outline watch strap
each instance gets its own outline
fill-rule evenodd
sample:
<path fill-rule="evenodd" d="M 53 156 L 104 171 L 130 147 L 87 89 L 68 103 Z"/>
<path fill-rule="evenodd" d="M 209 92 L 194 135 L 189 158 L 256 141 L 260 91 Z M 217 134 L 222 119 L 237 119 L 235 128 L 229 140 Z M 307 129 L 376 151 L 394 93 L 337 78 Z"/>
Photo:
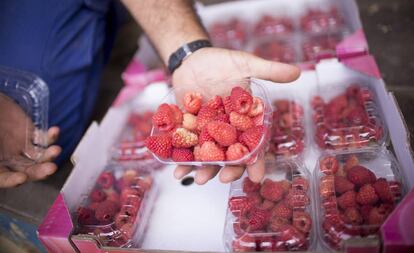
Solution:
<path fill-rule="evenodd" d="M 202 48 L 208 47 L 212 47 L 211 41 L 207 40 L 198 40 L 188 43 L 186 43 L 173 53 L 171 55 L 169 58 L 168 63 L 168 68 L 170 72 L 171 73 L 172 73 L 182 64 L 183 60 L 193 53 L 194 52 Z"/>

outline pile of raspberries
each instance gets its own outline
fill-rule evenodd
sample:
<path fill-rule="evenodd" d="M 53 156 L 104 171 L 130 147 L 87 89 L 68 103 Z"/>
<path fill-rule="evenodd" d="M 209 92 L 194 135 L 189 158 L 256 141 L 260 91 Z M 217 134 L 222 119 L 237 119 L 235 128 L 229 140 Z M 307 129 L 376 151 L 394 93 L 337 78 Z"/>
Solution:
<path fill-rule="evenodd" d="M 308 33 L 318 33 L 335 32 L 339 32 L 344 29 L 344 21 L 341 16 L 336 7 L 332 6 L 329 10 L 315 9 L 310 9 L 305 15 L 301 17 L 300 24 L 302 31 Z"/>
<path fill-rule="evenodd" d="M 264 104 L 261 98 L 252 96 L 251 94 L 241 87 L 234 87 L 230 95 L 225 97 L 215 96 L 204 103 L 202 95 L 196 92 L 186 93 L 182 102 L 184 110 L 182 111 L 177 105 L 171 104 L 161 104 L 153 115 L 152 120 L 153 126 L 159 132 L 156 134 L 147 138 L 145 142 L 148 149 L 161 159 L 171 159 L 176 162 L 203 161 L 201 162 L 230 161 L 238 160 L 246 156 L 256 148 L 264 135 L 265 129 L 263 125 L 264 117 Z"/>
<path fill-rule="evenodd" d="M 309 246 L 309 240 L 312 227 L 312 219 L 309 213 L 309 208 L 310 200 L 308 195 L 309 183 L 307 179 L 299 174 L 295 174 L 292 181 L 286 180 L 274 181 L 268 178 L 264 179 L 262 183 L 255 183 L 246 177 L 243 182 L 243 188 L 244 196 L 234 196 L 229 199 L 228 207 L 234 218 L 233 225 L 234 237 L 232 243 L 232 248 L 234 252 L 253 251 L 273 251 L 306 250 Z"/>
<path fill-rule="evenodd" d="M 360 236 L 362 237 L 377 233 L 378 229 L 392 211 L 401 196 L 401 187 L 399 182 L 395 181 L 389 181 L 384 178 L 377 178 L 374 172 L 360 164 L 357 156 L 350 154 L 342 165 L 334 156 L 329 156 L 325 157 L 320 160 L 320 172 L 324 175 L 320 178 L 319 185 L 319 193 L 323 210 L 322 225 L 324 239 L 333 249 L 340 249 L 342 241 L 354 236 Z"/>
<path fill-rule="evenodd" d="M 88 204 L 78 208 L 77 214 L 79 229 L 79 234 L 89 234 L 97 236 L 104 241 L 100 242 L 106 246 L 122 247 L 130 241 L 137 224 L 137 216 L 142 205 L 144 205 L 143 200 L 146 194 L 152 187 L 153 178 L 147 174 L 134 169 L 129 169 L 124 171 L 123 175 L 119 178 L 115 178 L 111 171 L 104 171 L 97 180 L 96 185 L 88 197 Z"/>
<path fill-rule="evenodd" d="M 123 132 L 113 154 L 115 160 L 120 161 L 143 160 L 149 160 L 154 158 L 152 156 L 145 147 L 145 143 L 144 142 L 147 137 L 150 136 L 152 125 L 151 121 L 153 114 L 150 110 L 142 113 L 134 112 L 130 114 L 127 122 L 126 127 Z"/>
<path fill-rule="evenodd" d="M 274 108 L 271 135 L 271 139 L 269 151 L 279 156 L 289 156 L 296 155 L 302 152 L 304 148 L 304 138 L 305 134 L 304 125 L 304 112 L 303 107 L 294 101 L 286 100 L 277 100 L 273 102 Z"/>
<path fill-rule="evenodd" d="M 348 87 L 344 93 L 332 98 L 327 104 L 319 95 L 312 98 L 311 105 L 314 110 L 313 118 L 316 128 L 315 140 L 319 147 L 323 149 L 334 149 L 359 148 L 373 144 L 378 144 L 383 134 L 383 130 L 377 115 L 374 115 L 376 112 L 373 93 L 367 88 L 361 87 L 357 84 L 353 84 Z"/>

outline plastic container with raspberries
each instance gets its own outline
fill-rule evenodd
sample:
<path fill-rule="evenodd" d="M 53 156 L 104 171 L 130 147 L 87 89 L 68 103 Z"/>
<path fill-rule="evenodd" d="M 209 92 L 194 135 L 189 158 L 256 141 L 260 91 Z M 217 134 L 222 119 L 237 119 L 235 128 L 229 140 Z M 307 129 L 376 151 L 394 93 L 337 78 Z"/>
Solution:
<path fill-rule="evenodd" d="M 362 151 L 351 153 L 324 154 L 320 157 L 314 172 L 316 205 L 315 210 L 318 210 L 319 235 L 325 249 L 342 251 L 360 244 L 362 240 L 373 239 L 373 247 L 378 249 L 379 245 L 377 231 L 404 195 L 404 183 L 399 171 L 398 164 L 390 153 L 384 150 L 380 152 L 370 151 Z"/>
<path fill-rule="evenodd" d="M 234 86 L 229 94 L 213 95 L 204 97 L 196 91 L 186 91 L 178 89 L 173 89 L 158 108 L 152 119 L 153 125 L 151 136 L 146 139 L 146 146 L 161 163 L 170 164 L 200 166 L 205 165 L 241 165 L 254 163 L 258 158 L 263 157 L 266 148 L 272 110 L 264 86 L 250 79 L 245 79 L 237 81 L 219 84 L 224 86 L 229 85 Z M 183 101 L 176 101 L 175 94 L 184 94 Z"/>
<path fill-rule="evenodd" d="M 273 100 L 273 108 L 274 108 L 272 120 L 272 126 L 270 132 L 270 137 L 269 152 L 279 157 L 295 157 L 303 153 L 306 144 L 305 127 L 305 120 L 304 109 L 300 102 L 294 99 L 289 98 L 287 99 L 277 99 Z"/>
<path fill-rule="evenodd" d="M 139 247 L 142 241 L 151 210 L 156 196 L 156 187 L 154 186 L 152 172 L 141 168 L 136 168 L 131 165 L 119 164 L 109 164 L 99 176 L 94 187 L 89 194 L 82 202 L 81 206 L 76 211 L 77 225 L 75 234 L 91 237 L 98 241 L 101 246 L 121 247 L 125 248 L 134 247 Z"/>
<path fill-rule="evenodd" d="M 386 143 L 387 132 L 384 126 L 382 113 L 374 91 L 362 82 L 358 80 L 357 82 L 343 84 L 339 83 L 334 85 L 319 87 L 318 95 L 314 96 L 311 100 L 311 105 L 313 109 L 312 117 L 314 128 L 314 141 L 321 150 L 350 150 L 382 147 Z"/>
<path fill-rule="evenodd" d="M 261 183 L 253 183 L 246 175 L 241 179 L 231 184 L 224 234 L 225 248 L 227 252 L 281 251 L 302 251 L 313 250 L 315 243 L 314 220 L 311 199 L 310 175 L 305 166 L 293 158 L 288 160 L 267 160 L 266 165 L 266 174 Z"/>

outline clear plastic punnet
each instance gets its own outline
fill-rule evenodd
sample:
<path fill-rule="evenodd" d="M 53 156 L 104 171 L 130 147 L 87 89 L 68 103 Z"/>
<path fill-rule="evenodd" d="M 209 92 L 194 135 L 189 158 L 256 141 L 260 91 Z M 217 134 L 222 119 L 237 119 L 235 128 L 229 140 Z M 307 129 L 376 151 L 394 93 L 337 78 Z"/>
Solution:
<path fill-rule="evenodd" d="M 295 47 L 294 38 L 290 37 L 283 39 L 278 39 L 275 37 L 269 37 L 267 38 L 259 39 L 252 41 L 249 45 L 249 51 L 258 56 L 262 58 L 274 61 L 289 63 L 294 63 L 299 61 L 299 56 Z"/>
<path fill-rule="evenodd" d="M 47 146 L 48 113 L 49 93 L 48 87 L 40 78 L 33 74 L 0 66 L 0 164 L 6 165 L 13 169 L 36 163 L 43 154 Z"/>
<path fill-rule="evenodd" d="M 75 215 L 77 222 L 76 230 L 74 234 L 90 237 L 98 241 L 101 246 L 121 247 L 125 248 L 134 247 L 140 247 L 150 214 L 156 195 L 156 187 L 153 181 L 152 169 L 135 168 L 132 162 L 130 165 L 111 163 L 105 169 L 98 178 L 94 187 L 85 198 L 81 205 L 76 211 Z"/>
<path fill-rule="evenodd" d="M 346 33 L 342 32 L 334 33 L 315 35 L 310 35 L 302 38 L 302 61 L 306 62 L 311 61 L 315 61 L 324 58 L 332 58 L 336 56 L 336 47 L 339 42 L 344 38 Z"/>
<path fill-rule="evenodd" d="M 126 124 L 119 137 L 115 145 L 111 151 L 112 160 L 119 162 L 133 162 L 135 166 L 156 169 L 162 166 L 151 154 L 145 146 L 145 139 L 151 134 L 152 124 L 151 122 L 153 113 L 150 109 L 145 111 L 132 111 L 128 117 Z"/>
<path fill-rule="evenodd" d="M 245 175 L 239 180 L 233 182 L 231 186 L 223 238 L 227 252 L 281 251 L 305 251 L 314 249 L 315 244 L 314 217 L 310 199 L 311 195 L 310 176 L 303 164 L 294 159 L 280 160 L 276 161 L 269 159 L 266 163 L 266 173 L 264 179 L 259 183 L 254 183 Z"/>
<path fill-rule="evenodd" d="M 260 18 L 255 24 L 253 28 L 253 34 L 256 38 L 273 36 L 271 37 L 280 36 L 284 36 L 293 34 L 296 29 L 296 25 L 294 19 L 285 14 L 285 15 L 281 14 L 277 15 L 263 14 Z M 274 10 L 271 11 L 274 12 Z"/>
<path fill-rule="evenodd" d="M 310 34 L 317 34 L 333 32 L 337 32 L 345 29 L 346 25 L 345 20 L 339 6 L 332 1 L 327 1 L 327 4 L 321 4 L 316 2 L 310 3 L 308 5 L 305 12 L 300 19 L 300 28 L 302 32 Z"/>
<path fill-rule="evenodd" d="M 378 102 L 374 91 L 366 84 L 361 80 L 354 80 L 354 82 L 344 83 L 340 83 L 328 86 L 320 87 L 317 94 L 312 98 L 311 103 L 313 110 L 312 116 L 314 128 L 314 140 L 321 150 L 347 150 L 369 148 L 377 148 L 385 143 L 387 135 L 383 120 L 382 112 Z"/>
<path fill-rule="evenodd" d="M 392 155 L 385 148 L 382 152 L 371 151 L 347 152 L 332 154 L 324 154 L 320 157 L 314 172 L 316 205 L 314 210 L 318 210 L 318 232 L 324 248 L 333 251 L 342 251 L 349 247 L 369 247 L 370 244 L 360 244 L 372 238 L 374 248 L 379 248 L 378 230 L 398 203 L 404 193 L 404 184 L 398 164 Z"/>
<path fill-rule="evenodd" d="M 269 152 L 281 157 L 293 157 L 301 154 L 304 150 L 306 144 L 305 131 L 305 119 L 303 106 L 296 100 L 290 98 L 288 99 L 276 99 L 272 101 L 274 107 L 270 137 Z"/>
<path fill-rule="evenodd" d="M 242 165 L 254 163 L 258 158 L 263 156 L 268 143 L 268 136 L 272 114 L 272 109 L 265 87 L 253 79 L 247 79 L 211 84 L 211 87 L 226 86 L 232 85 L 234 88 L 226 93 L 217 95 L 213 90 L 202 95 L 196 90 L 172 89 L 154 114 L 153 121 L 153 127 L 151 135 L 146 141 L 147 147 L 161 163 L 169 164 L 199 166 L 206 165 Z M 183 101 L 176 101 L 177 94 L 181 97 Z"/>

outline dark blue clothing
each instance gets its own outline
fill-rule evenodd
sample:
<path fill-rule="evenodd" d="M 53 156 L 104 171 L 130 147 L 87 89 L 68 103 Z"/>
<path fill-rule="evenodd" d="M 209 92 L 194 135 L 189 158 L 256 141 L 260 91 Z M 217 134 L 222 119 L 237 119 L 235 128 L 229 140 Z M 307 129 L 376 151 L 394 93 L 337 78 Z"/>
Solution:
<path fill-rule="evenodd" d="M 111 0 L 0 0 L 0 65 L 11 67 L 32 72 L 38 75 L 48 84 L 50 92 L 49 117 L 49 126 L 58 126 L 62 129 L 58 144 L 64 149 L 60 160 L 67 158 L 73 150 L 82 135 L 91 114 L 98 90 L 100 78 L 104 63 L 109 51 L 108 37 L 112 35 L 109 30 L 108 15 L 110 8 Z"/>

